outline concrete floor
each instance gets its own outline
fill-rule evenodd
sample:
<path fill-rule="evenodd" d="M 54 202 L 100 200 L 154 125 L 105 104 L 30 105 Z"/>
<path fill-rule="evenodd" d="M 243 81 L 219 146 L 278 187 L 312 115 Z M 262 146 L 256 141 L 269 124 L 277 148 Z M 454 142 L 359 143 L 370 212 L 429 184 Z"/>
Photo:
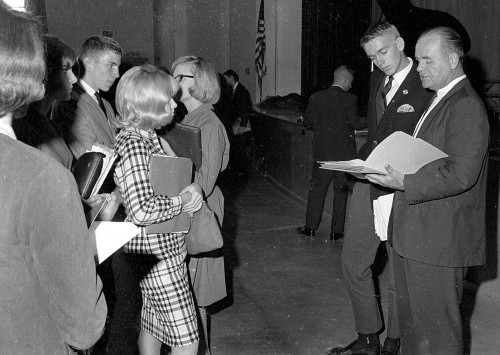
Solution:
<path fill-rule="evenodd" d="M 294 230 L 305 222 L 305 207 L 286 196 L 266 180 L 262 175 L 255 173 L 248 179 L 237 179 L 228 174 L 222 177 L 221 187 L 226 198 L 226 212 L 223 231 L 225 242 L 226 270 L 230 295 L 211 309 L 211 339 L 213 355 L 252 354 L 322 354 L 326 348 L 339 344 L 346 344 L 355 338 L 352 313 L 349 298 L 342 279 L 340 260 L 342 241 L 333 243 L 328 240 L 328 223 L 323 223 L 315 237 L 303 237 Z M 500 305 L 490 300 L 475 299 L 475 294 L 467 293 L 464 302 L 465 339 L 470 345 L 470 354 L 500 354 Z M 378 270 L 381 293 L 380 299 L 383 310 L 387 310 L 385 289 L 388 282 L 387 270 L 379 265 Z"/>

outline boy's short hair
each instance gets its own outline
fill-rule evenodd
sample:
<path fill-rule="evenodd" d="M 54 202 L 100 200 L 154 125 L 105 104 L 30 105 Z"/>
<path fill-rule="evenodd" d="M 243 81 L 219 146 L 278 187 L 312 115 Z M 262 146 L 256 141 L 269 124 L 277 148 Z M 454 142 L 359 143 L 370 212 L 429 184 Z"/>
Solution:
<path fill-rule="evenodd" d="M 194 98 L 203 103 L 207 103 L 214 104 L 218 102 L 220 97 L 220 86 L 217 73 L 211 63 L 201 57 L 193 56 L 184 56 L 179 58 L 173 63 L 171 72 L 173 73 L 178 65 L 183 64 L 187 64 L 191 66 L 195 84 L 189 91 L 189 94 Z"/>
<path fill-rule="evenodd" d="M 110 51 L 121 56 L 123 55 L 123 50 L 116 41 L 111 38 L 103 36 L 95 35 L 97 36 L 92 36 L 86 39 L 81 46 L 79 52 L 79 56 L 82 60 L 87 57 L 93 57 L 97 54 L 101 54 L 103 52 Z"/>
<path fill-rule="evenodd" d="M 41 27 L 40 23 L 28 15 L 12 10 L 0 1 L 0 118 L 34 101 L 40 100 L 43 96 L 45 91 L 43 82 L 45 77 L 44 48 L 41 36 Z"/>
<path fill-rule="evenodd" d="M 367 30 L 363 36 L 360 41 L 360 45 L 362 46 L 374 39 L 383 36 L 387 34 L 393 34 L 395 39 L 401 36 L 400 35 L 396 27 L 388 22 L 384 21 L 379 21 L 374 24 Z"/>
<path fill-rule="evenodd" d="M 120 115 L 110 122 L 117 128 L 123 128 L 131 126 L 146 129 L 151 129 L 157 127 L 159 122 L 163 122 L 169 113 L 166 112 L 165 107 L 178 90 L 179 86 L 175 79 L 161 70 L 149 64 L 140 66 L 136 66 L 130 69 L 123 75 L 118 83 L 115 101 L 117 110 Z"/>

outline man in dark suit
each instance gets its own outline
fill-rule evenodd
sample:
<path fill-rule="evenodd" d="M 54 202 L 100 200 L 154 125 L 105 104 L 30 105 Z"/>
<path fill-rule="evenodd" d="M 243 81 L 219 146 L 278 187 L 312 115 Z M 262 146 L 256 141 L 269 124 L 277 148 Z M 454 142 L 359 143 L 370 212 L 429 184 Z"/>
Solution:
<path fill-rule="evenodd" d="M 119 75 L 118 69 L 121 63 L 122 49 L 114 39 L 101 36 L 92 36 L 85 40 L 80 49 L 79 57 L 83 65 L 83 75 L 73 87 L 70 101 L 60 103 L 58 112 L 55 121 L 60 127 L 65 140 L 76 159 L 97 143 L 113 148 L 113 143 L 115 136 L 115 129 L 111 126 L 109 121 L 114 118 L 114 112 L 110 104 L 100 96 L 102 92 L 108 91 Z"/>
<path fill-rule="evenodd" d="M 417 42 L 415 54 L 419 63 L 417 68 L 424 87 L 435 91 L 436 96 L 417 124 L 414 135 L 428 142 L 449 155 L 428 164 L 414 174 L 403 175 L 388 166 L 386 175 L 367 175 L 370 181 L 395 190 L 392 219 L 393 267 L 401 328 L 402 354 L 463 354 L 461 319 L 459 308 L 463 290 L 463 281 L 468 266 L 484 264 L 485 260 L 485 210 L 487 153 L 489 130 L 487 114 L 484 105 L 472 87 L 463 70 L 464 51 L 461 39 L 452 28 L 440 27 L 424 31 Z"/>
<path fill-rule="evenodd" d="M 252 111 L 252 103 L 250 94 L 246 88 L 240 83 L 238 74 L 233 70 L 230 69 L 222 74 L 232 94 L 227 114 L 227 119 L 231 127 L 230 135 L 232 158 L 230 162 L 231 167 L 235 169 L 239 175 L 245 175 L 250 167 L 252 142 L 253 140 L 249 118 Z"/>
<path fill-rule="evenodd" d="M 370 78 L 370 92 L 367 116 L 368 132 L 367 141 L 358 154 L 361 159 L 366 159 L 377 144 L 395 131 L 402 131 L 410 135 L 433 94 L 422 88 L 416 69 L 416 64 L 404 54 L 404 41 L 395 27 L 387 22 L 378 22 L 368 29 L 360 42 L 368 57 L 376 67 Z M 358 337 L 347 346 L 327 349 L 328 354 L 380 354 L 381 348 L 378 333 L 382 330 L 383 324 L 374 286 L 371 268 L 375 260 L 381 240 L 375 232 L 373 209 L 373 200 L 394 191 L 371 184 L 364 180 L 360 180 L 354 185 L 346 227 L 346 232 L 341 259 L 344 280 L 349 293 L 354 313 L 355 327 Z M 387 337 L 382 348 L 383 354 L 397 354 L 399 346 L 399 330 L 393 286 L 391 281 L 388 316 Z M 386 246 L 390 257 L 390 244 Z"/>
<path fill-rule="evenodd" d="M 363 129 L 366 125 L 366 120 L 357 116 L 357 97 L 349 92 L 354 78 L 353 73 L 346 65 L 337 68 L 334 73 L 334 81 L 328 89 L 312 94 L 307 107 L 303 124 L 309 129 L 313 129 L 313 165 L 308 198 L 305 227 L 297 227 L 298 233 L 313 236 L 318 228 L 321 220 L 325 199 L 329 185 L 333 184 L 334 192 L 330 239 L 338 239 L 343 237 L 347 197 L 350 188 L 344 172 L 320 169 L 318 161 L 339 161 L 355 159 L 356 153 L 356 147 L 354 129 Z"/>

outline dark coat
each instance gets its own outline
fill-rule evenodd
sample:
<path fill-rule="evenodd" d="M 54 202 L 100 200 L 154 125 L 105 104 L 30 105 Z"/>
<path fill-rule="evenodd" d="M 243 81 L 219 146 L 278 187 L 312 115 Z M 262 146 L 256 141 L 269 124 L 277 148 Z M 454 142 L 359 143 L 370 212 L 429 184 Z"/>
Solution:
<path fill-rule="evenodd" d="M 366 159 L 377 144 L 396 131 L 402 131 L 408 134 L 412 135 L 415 127 L 422 114 L 423 114 L 433 96 L 433 92 L 423 88 L 418 72 L 416 71 L 417 63 L 413 62 L 412 67 L 410 71 L 392 99 L 387 106 L 377 125 L 377 95 L 382 83 L 386 76 L 381 70 L 377 69 L 372 73 L 370 80 L 370 94 L 368 103 L 367 120 L 368 130 L 367 141 L 360 151 L 358 155 L 360 159 Z M 375 199 L 384 194 L 392 193 L 394 191 L 376 185 L 371 184 L 371 198 Z M 397 112 L 402 105 L 410 105 L 415 110 L 412 112 Z"/>
<path fill-rule="evenodd" d="M 315 93 L 311 96 L 306 111 L 304 121 L 305 126 L 313 129 L 313 157 L 315 161 L 330 160 L 350 160 L 356 158 L 356 147 L 354 129 L 363 129 L 366 125 L 366 119 L 358 117 L 357 110 L 357 97 L 337 86 L 330 86 L 329 88 Z"/>
<path fill-rule="evenodd" d="M 445 152 L 450 156 L 427 164 L 414 174 L 407 174 L 404 179 L 405 191 L 395 193 L 392 218 L 393 226 L 393 245 L 396 252 L 406 258 L 429 264 L 450 267 L 462 267 L 483 264 L 485 260 L 485 210 L 487 150 L 489 131 L 488 117 L 484 106 L 467 78 L 461 81 L 434 107 L 425 120 L 417 136 Z"/>
<path fill-rule="evenodd" d="M 231 124 L 235 123 L 237 118 L 241 118 L 240 126 L 246 126 L 248 119 L 249 115 L 252 110 L 252 103 L 251 99 L 250 94 L 246 88 L 239 82 L 234 91 L 231 100 L 231 104 L 229 110 L 229 115 Z"/>

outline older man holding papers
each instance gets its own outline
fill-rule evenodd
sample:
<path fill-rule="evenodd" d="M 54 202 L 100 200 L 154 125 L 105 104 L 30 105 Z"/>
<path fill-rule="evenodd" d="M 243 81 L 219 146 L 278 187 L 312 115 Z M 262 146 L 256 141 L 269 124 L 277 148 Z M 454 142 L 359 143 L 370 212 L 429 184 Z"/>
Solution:
<path fill-rule="evenodd" d="M 416 57 L 419 64 L 417 69 L 424 87 L 435 91 L 436 97 L 418 122 L 414 135 L 439 148 L 450 156 L 430 162 L 413 174 L 402 174 L 390 166 L 386 167 L 388 175 L 368 174 L 367 178 L 373 183 L 395 189 L 392 223 L 389 229 L 389 241 L 393 246 L 394 253 L 393 264 L 401 339 L 401 352 L 405 354 L 463 354 L 461 319 L 459 308 L 463 290 L 463 280 L 468 267 L 483 264 L 485 260 L 485 209 L 487 150 L 489 130 L 487 114 L 482 102 L 472 87 L 463 70 L 464 51 L 461 39 L 453 29 L 441 27 L 423 32 L 416 45 Z"/>

